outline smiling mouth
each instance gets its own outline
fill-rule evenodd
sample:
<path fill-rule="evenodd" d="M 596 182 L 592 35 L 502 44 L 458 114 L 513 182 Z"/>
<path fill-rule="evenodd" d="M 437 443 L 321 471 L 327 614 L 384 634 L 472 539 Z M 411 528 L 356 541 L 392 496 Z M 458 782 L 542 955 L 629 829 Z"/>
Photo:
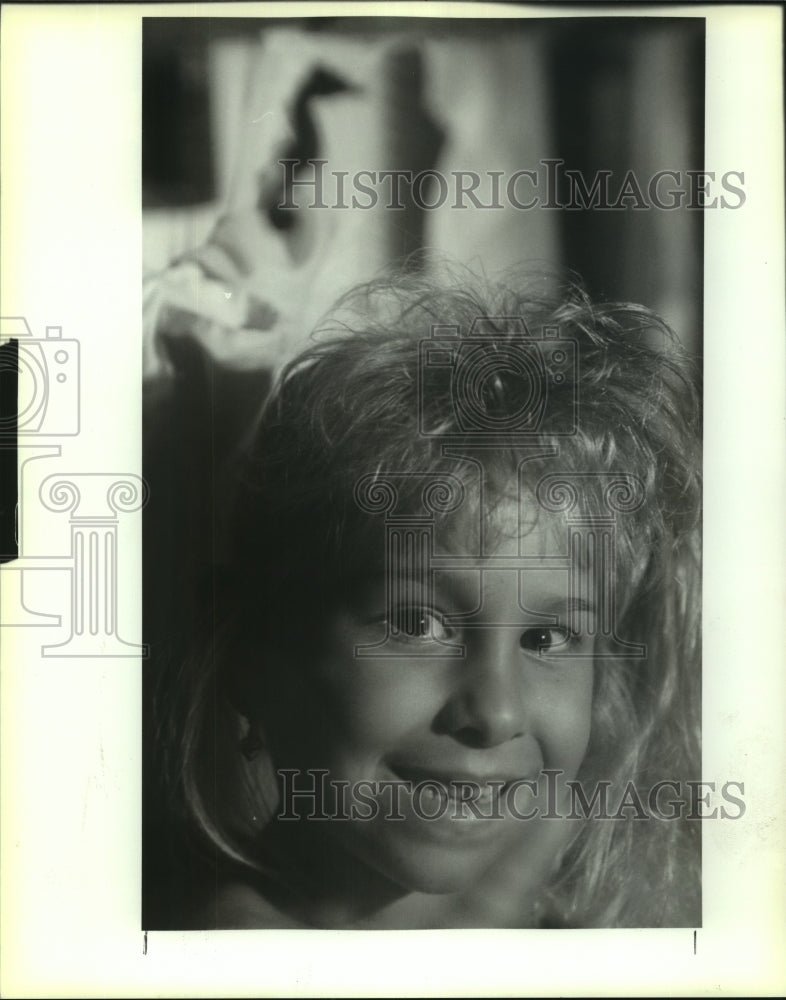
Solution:
<path fill-rule="evenodd" d="M 420 794 L 432 799 L 443 798 L 449 803 L 467 805 L 472 804 L 480 808 L 494 807 L 516 778 L 508 775 L 492 775 L 480 777 L 476 775 L 437 772 L 427 768 L 396 763 L 389 766 L 392 773 L 413 790 L 418 789 Z"/>

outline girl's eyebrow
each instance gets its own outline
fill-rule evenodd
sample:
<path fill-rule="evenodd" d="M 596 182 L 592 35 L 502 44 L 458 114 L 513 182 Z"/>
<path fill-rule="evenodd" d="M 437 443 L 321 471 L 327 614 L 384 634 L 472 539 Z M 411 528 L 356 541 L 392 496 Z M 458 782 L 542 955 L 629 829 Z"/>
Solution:
<path fill-rule="evenodd" d="M 563 609 L 567 611 L 595 611 L 595 605 L 590 601 L 586 600 L 582 597 L 566 597 L 561 594 L 547 594 L 543 599 L 538 602 L 538 606 L 547 611 L 562 611 Z"/>
<path fill-rule="evenodd" d="M 597 610 L 594 603 L 582 597 L 571 597 L 562 592 L 557 592 L 550 587 L 542 592 L 533 591 L 530 587 L 519 591 L 520 603 L 528 606 L 521 610 L 529 610 L 536 614 L 553 616 L 559 619 L 574 613 L 594 614 Z M 447 600 L 455 606 L 475 606 L 480 592 L 477 583 L 469 585 L 465 582 L 464 574 L 474 574 L 476 581 L 479 570 L 462 570 L 460 579 L 441 568 L 436 574 L 430 596 L 436 601 Z M 384 567 L 359 572 L 346 580 L 345 590 L 350 599 L 358 600 L 369 596 L 369 589 L 376 587 L 384 587 L 386 582 L 386 571 Z M 416 574 L 407 572 L 398 578 L 412 581 L 412 593 L 423 595 L 422 580 Z M 453 612 L 459 615 L 467 612 Z"/>
<path fill-rule="evenodd" d="M 563 610 L 567 612 L 574 611 L 581 611 L 590 613 L 594 613 L 596 609 L 595 605 L 591 602 L 582 598 L 570 598 L 554 597 L 556 598 L 547 600 L 544 606 L 545 612 L 554 613 Z"/>
<path fill-rule="evenodd" d="M 541 618 L 554 618 L 558 622 L 563 621 L 575 614 L 595 615 L 596 607 L 590 602 L 581 598 L 566 598 L 556 597 L 542 601 L 533 601 L 526 607 L 519 606 L 523 617 L 529 612 Z M 450 613 L 447 617 L 456 624 L 465 616 L 466 612 Z M 527 625 L 526 621 L 510 623 L 517 627 Z M 532 621 L 532 625 L 545 623 Z M 487 623 L 477 622 L 479 626 Z"/>

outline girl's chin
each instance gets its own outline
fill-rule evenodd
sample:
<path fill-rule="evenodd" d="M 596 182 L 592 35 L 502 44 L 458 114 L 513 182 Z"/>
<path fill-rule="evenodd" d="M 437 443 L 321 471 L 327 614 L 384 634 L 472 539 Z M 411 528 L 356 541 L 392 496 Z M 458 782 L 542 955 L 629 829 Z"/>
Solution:
<path fill-rule="evenodd" d="M 489 869 L 502 861 L 510 848 L 510 840 L 500 836 L 496 829 L 489 832 L 469 830 L 454 832 L 450 830 L 424 834 L 420 829 L 413 835 L 406 835 L 400 826 L 396 831 L 386 832 L 380 841 L 351 845 L 347 845 L 355 856 L 404 891 L 437 895 L 458 893 L 471 890 Z"/>

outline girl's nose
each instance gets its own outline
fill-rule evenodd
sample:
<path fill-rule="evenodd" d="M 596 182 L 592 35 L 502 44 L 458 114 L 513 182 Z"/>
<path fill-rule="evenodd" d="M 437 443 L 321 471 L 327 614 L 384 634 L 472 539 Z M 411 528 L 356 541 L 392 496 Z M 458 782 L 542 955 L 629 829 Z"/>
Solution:
<path fill-rule="evenodd" d="M 519 631 L 506 627 L 480 629 L 466 642 L 466 657 L 457 670 L 453 686 L 443 707 L 435 720 L 439 732 L 448 733 L 461 742 L 477 748 L 496 746 L 523 735 L 528 728 L 525 668 L 519 643 Z"/>

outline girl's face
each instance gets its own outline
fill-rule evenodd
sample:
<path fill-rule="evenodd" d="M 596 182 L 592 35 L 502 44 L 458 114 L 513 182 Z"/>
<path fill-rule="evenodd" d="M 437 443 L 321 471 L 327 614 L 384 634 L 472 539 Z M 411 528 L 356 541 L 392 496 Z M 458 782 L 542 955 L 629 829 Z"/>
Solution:
<path fill-rule="evenodd" d="M 590 735 L 593 683 L 594 610 L 575 594 L 589 593 L 568 570 L 565 524 L 541 510 L 522 532 L 522 509 L 512 502 L 498 507 L 486 554 L 480 558 L 476 510 L 457 514 L 452 525 L 437 531 L 432 556 L 433 587 L 429 595 L 416 559 L 405 557 L 361 581 L 331 615 L 321 651 L 312 663 L 284 675 L 298 678 L 286 699 L 290 709 L 272 720 L 274 766 L 298 770 L 289 787 L 301 790 L 319 786 L 322 779 L 305 770 L 327 771 L 327 794 L 318 806 L 329 816 L 350 816 L 328 822 L 304 818 L 315 809 L 315 796 L 293 797 L 281 807 L 322 828 L 350 854 L 407 891 L 452 892 L 469 886 L 497 861 L 509 856 L 515 864 L 518 885 L 538 884 L 554 859 L 555 819 L 521 818 L 549 805 L 544 768 L 561 772 L 559 781 L 574 779 L 585 755 Z M 579 636 L 568 633 L 572 610 L 585 625 Z"/>

